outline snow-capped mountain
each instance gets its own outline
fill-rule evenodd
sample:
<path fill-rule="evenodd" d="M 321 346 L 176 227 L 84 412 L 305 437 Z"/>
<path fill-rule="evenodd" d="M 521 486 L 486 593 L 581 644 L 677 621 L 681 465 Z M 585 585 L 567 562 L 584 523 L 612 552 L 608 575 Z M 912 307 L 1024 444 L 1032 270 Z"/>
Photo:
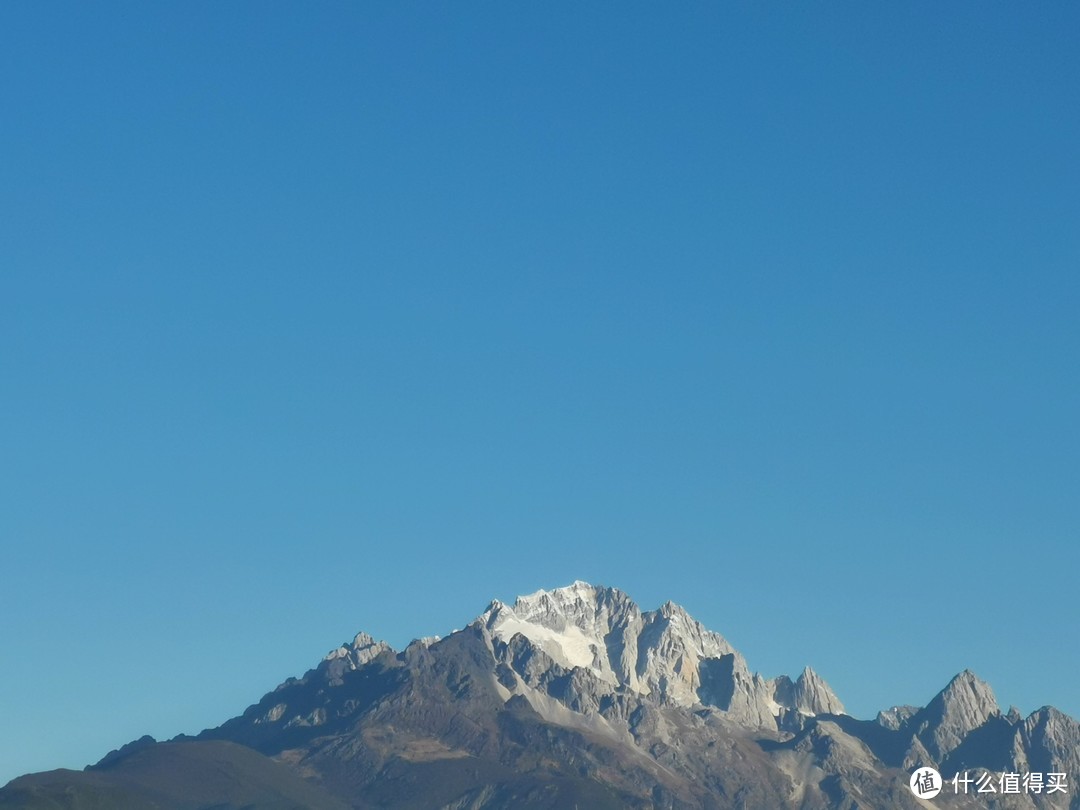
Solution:
<path fill-rule="evenodd" d="M 618 589 L 579 583 L 518 598 L 512 605 L 493 601 L 477 619 L 446 637 L 416 640 L 400 652 L 362 632 L 329 653 L 314 669 L 281 685 L 221 727 L 163 744 L 144 738 L 110 754 L 86 773 L 56 772 L 22 777 L 0 791 L 0 808 L 155 807 L 166 810 L 207 808 L 440 808 L 444 810 L 507 808 L 627 808 L 677 810 L 802 808 L 1080 808 L 1078 785 L 1055 791 L 982 794 L 941 793 L 930 805 L 907 787 L 912 770 L 924 768 L 997 780 L 1033 773 L 1080 780 L 1080 724 L 1054 709 L 1044 708 L 1024 719 L 1014 710 L 1003 715 L 989 686 L 965 670 L 924 706 L 884 709 L 873 722 L 850 718 L 829 686 L 808 667 L 795 679 L 754 674 L 736 649 L 672 602 L 646 612 Z"/>
<path fill-rule="evenodd" d="M 578 581 L 567 587 L 518 598 L 511 607 L 495 600 L 479 619 L 495 643 L 509 646 L 521 635 L 516 647 L 526 646 L 547 656 L 552 662 L 566 670 L 581 669 L 594 675 L 599 689 L 622 690 L 654 698 L 659 704 L 686 707 L 702 705 L 720 708 L 744 726 L 774 728 L 782 713 L 795 711 L 808 716 L 844 713 L 842 704 L 828 686 L 808 667 L 794 683 L 786 675 L 769 681 L 750 671 L 744 658 L 720 634 L 706 629 L 681 607 L 669 601 L 654 611 L 643 612 L 625 593 L 613 588 L 597 587 Z"/>

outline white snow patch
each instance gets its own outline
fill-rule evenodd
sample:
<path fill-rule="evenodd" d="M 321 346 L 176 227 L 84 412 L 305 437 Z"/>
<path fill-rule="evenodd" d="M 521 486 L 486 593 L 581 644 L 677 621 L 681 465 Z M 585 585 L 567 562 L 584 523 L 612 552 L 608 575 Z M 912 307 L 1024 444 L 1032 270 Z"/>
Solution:
<path fill-rule="evenodd" d="M 522 620 L 511 614 L 500 618 L 492 629 L 492 636 L 507 643 L 517 632 L 522 634 L 559 664 L 568 669 L 575 667 L 591 668 L 594 660 L 594 652 L 597 648 L 597 639 L 592 639 L 585 635 L 578 627 L 570 625 L 560 632 L 535 623 Z"/>

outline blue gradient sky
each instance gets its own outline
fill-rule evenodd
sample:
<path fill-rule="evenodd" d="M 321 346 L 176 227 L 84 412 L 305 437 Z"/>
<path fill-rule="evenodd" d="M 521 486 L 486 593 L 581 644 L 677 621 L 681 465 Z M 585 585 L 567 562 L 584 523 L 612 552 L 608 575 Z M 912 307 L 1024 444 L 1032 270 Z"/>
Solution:
<path fill-rule="evenodd" d="M 670 598 L 731 640 L 765 676 L 815 666 L 859 717 L 895 703 L 923 703 L 966 666 L 1026 713 L 1047 702 L 1080 716 L 1078 618 L 1080 209 L 1079 7 L 1075 3 L 749 4 L 325 4 L 207 3 L 0 6 L 0 376 L 0 782 L 28 770 L 82 766 L 144 732 L 163 738 L 219 724 L 362 628 L 397 645 L 466 624 L 489 601 L 581 579 L 622 587 L 649 609 Z"/>

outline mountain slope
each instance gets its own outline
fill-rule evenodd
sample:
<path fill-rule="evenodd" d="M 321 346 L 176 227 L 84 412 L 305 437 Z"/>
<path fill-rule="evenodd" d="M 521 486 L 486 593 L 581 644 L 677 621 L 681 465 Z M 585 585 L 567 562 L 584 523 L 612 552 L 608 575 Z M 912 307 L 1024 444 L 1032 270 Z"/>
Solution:
<path fill-rule="evenodd" d="M 216 741 L 193 743 L 151 743 L 137 746 L 133 751 L 113 758 L 107 764 L 80 772 L 61 770 L 20 777 L 0 791 L 0 808 L 47 810 L 199 810 L 212 807 L 218 810 L 291 810 L 302 807 L 311 810 L 347 810 L 348 805 L 299 777 L 287 766 L 231 742 Z"/>

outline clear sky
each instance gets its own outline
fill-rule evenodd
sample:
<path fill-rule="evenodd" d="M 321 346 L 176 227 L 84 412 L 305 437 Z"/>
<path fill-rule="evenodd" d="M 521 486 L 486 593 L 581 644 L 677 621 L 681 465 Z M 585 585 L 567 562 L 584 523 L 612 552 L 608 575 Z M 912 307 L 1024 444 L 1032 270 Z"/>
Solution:
<path fill-rule="evenodd" d="M 858 717 L 895 703 L 924 703 L 966 666 L 1026 713 L 1046 703 L 1080 716 L 1077 574 L 1080 565 L 1080 166 L 1080 7 L 1075 3 L 284 3 L 39 3 L 0 5 L 0 783 L 24 771 L 82 766 L 144 732 L 162 738 L 219 724 L 362 629 L 398 645 L 468 623 L 489 601 L 581 579 L 621 587 L 648 609 L 670 598 L 723 634 L 767 677 L 814 665 Z"/>

